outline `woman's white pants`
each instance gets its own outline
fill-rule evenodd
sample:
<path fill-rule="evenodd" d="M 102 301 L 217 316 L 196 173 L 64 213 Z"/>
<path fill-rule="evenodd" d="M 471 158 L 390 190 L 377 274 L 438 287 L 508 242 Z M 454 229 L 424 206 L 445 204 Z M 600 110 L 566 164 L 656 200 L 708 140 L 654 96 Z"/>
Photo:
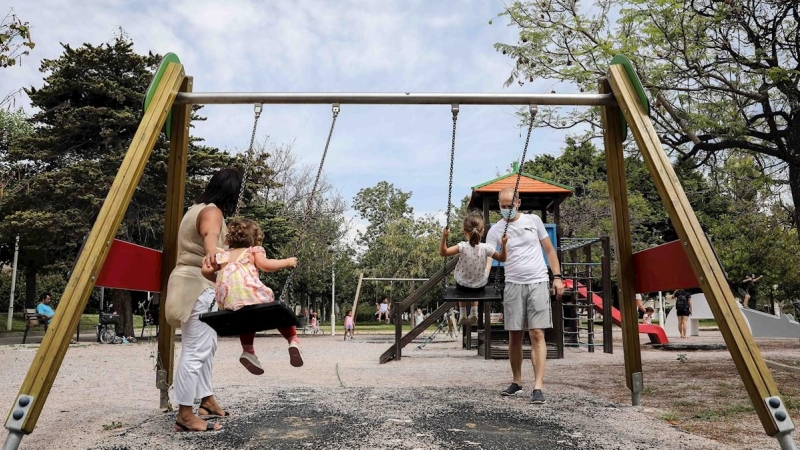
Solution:
<path fill-rule="evenodd" d="M 182 345 L 181 354 L 173 385 L 174 402 L 182 406 L 192 406 L 195 399 L 201 399 L 213 394 L 212 381 L 212 369 L 213 357 L 217 347 L 217 333 L 206 324 L 199 320 L 200 315 L 207 312 L 212 305 L 216 310 L 214 290 L 209 288 L 201 293 L 195 304 L 190 317 L 181 324 L 182 335 L 181 339 Z"/>

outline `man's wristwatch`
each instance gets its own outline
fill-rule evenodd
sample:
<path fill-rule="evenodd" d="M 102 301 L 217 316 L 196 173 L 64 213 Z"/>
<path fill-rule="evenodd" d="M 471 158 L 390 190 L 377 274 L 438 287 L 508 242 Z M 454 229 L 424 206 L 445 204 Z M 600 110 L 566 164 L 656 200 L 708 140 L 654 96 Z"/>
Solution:
<path fill-rule="evenodd" d="M 563 279 L 563 278 L 561 274 L 554 274 L 553 277 L 553 279 L 557 279 L 556 278 L 564 280 Z"/>

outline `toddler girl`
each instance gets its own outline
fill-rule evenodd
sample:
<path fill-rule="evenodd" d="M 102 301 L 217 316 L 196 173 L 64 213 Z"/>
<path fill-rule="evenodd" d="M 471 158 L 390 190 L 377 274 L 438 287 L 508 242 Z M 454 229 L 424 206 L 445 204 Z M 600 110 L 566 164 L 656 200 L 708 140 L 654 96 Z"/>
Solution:
<path fill-rule="evenodd" d="M 445 228 L 442 235 L 439 252 L 441 256 L 452 256 L 460 254 L 457 264 L 454 270 L 454 275 L 456 282 L 456 289 L 465 292 L 478 292 L 483 290 L 488 281 L 487 258 L 491 257 L 497 261 L 504 262 L 507 256 L 506 245 L 508 238 L 505 234 L 502 238 L 501 251 L 497 252 L 491 245 L 481 242 L 484 230 L 484 222 L 482 216 L 475 214 L 470 214 L 464 219 L 463 230 L 466 240 L 448 248 L 446 244 L 450 229 Z M 460 324 L 477 324 L 477 302 L 472 302 L 468 317 L 466 311 L 466 302 L 459 302 Z"/>
<path fill-rule="evenodd" d="M 352 315 L 352 311 L 347 311 L 344 321 L 344 327 L 345 331 L 344 336 L 344 340 L 347 340 L 348 334 L 349 334 L 351 340 L 353 339 L 354 321 Z"/>
<path fill-rule="evenodd" d="M 235 311 L 247 305 L 269 303 L 274 301 L 273 291 L 262 283 L 259 277 L 259 270 L 266 272 L 274 272 L 283 269 L 296 267 L 298 261 L 295 257 L 277 260 L 268 258 L 262 245 L 263 235 L 257 223 L 248 219 L 237 219 L 230 222 L 226 242 L 230 249 L 217 252 L 216 259 L 220 267 L 216 280 L 216 300 L 221 309 Z M 239 335 L 243 351 L 239 361 L 253 374 L 262 375 L 264 371 L 254 351 L 253 345 L 255 333 Z M 290 364 L 298 368 L 303 365 L 295 326 L 277 329 L 289 343 Z M 208 276 L 207 271 L 214 268 L 204 268 L 204 275 Z"/>

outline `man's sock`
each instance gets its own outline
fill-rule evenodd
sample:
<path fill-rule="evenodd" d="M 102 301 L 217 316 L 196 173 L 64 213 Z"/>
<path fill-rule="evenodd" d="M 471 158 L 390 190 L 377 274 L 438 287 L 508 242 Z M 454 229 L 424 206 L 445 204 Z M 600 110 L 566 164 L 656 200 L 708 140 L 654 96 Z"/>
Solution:
<path fill-rule="evenodd" d="M 470 308 L 470 315 L 477 315 L 477 307 L 474 306 Z"/>
<path fill-rule="evenodd" d="M 459 307 L 459 311 L 460 315 L 459 317 L 466 317 L 467 313 L 467 310 L 465 306 L 461 306 L 463 307 Z"/>

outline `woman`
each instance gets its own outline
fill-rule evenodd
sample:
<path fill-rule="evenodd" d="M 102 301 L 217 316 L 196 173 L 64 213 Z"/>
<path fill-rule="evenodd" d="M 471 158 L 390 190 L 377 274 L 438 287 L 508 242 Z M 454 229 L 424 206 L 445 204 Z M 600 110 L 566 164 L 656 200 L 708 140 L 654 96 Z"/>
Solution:
<path fill-rule="evenodd" d="M 177 263 L 169 278 L 165 308 L 166 318 L 170 325 L 182 328 L 182 351 L 174 382 L 174 399 L 179 406 L 175 427 L 175 431 L 215 431 L 221 429 L 221 424 L 208 422 L 199 416 L 222 417 L 230 415 L 214 401 L 212 385 L 212 359 L 217 346 L 217 336 L 215 331 L 199 320 L 199 316 L 215 306 L 214 283 L 203 277 L 201 270 L 203 266 L 218 268 L 215 258 L 217 248 L 223 246 L 225 230 L 223 215 L 230 215 L 235 211 L 241 185 L 241 176 L 234 169 L 223 169 L 213 175 L 205 190 L 188 210 L 181 221 L 178 234 Z M 201 399 L 197 416 L 193 412 L 193 404 L 196 397 Z"/>

